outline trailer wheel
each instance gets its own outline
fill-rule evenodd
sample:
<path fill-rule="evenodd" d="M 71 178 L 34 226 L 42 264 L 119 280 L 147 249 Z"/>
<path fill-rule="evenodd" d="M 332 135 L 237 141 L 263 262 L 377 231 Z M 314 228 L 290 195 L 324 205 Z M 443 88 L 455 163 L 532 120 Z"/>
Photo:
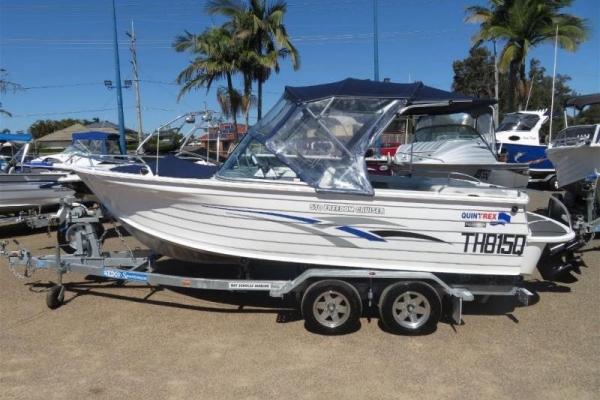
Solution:
<path fill-rule="evenodd" d="M 558 193 L 553 193 L 551 197 L 554 199 L 549 200 L 548 209 L 548 217 L 555 220 L 559 222 L 563 222 L 562 218 L 564 211 L 560 205 L 556 200 L 560 201 L 561 203 L 564 202 L 564 198 L 562 194 Z"/>
<path fill-rule="evenodd" d="M 301 303 L 301 309 L 306 325 L 307 329 L 316 333 L 332 335 L 348 333 L 357 327 L 362 313 L 362 303 L 359 293 L 353 285 L 339 280 L 323 280 L 312 284 L 304 293 Z"/>
<path fill-rule="evenodd" d="M 441 316 L 441 301 L 437 292 L 428 284 L 421 282 L 398 282 L 387 287 L 383 292 L 380 298 L 379 308 L 381 320 L 387 329 L 393 333 L 412 334 L 417 334 L 428 333 L 434 330 Z"/>
<path fill-rule="evenodd" d="M 85 223 L 80 222 L 60 227 L 57 232 L 57 241 L 60 247 L 68 254 L 73 254 L 77 249 L 76 241 L 77 233 L 81 231 L 86 232 L 86 228 Z M 101 237 L 105 230 L 101 223 L 91 223 L 98 239 Z M 84 246 L 84 250 L 85 248 L 88 246 Z"/>
<path fill-rule="evenodd" d="M 49 309 L 55 309 L 61 306 L 64 300 L 64 286 L 60 285 L 56 285 L 51 287 L 48 292 L 46 298 L 46 303 Z"/>
<path fill-rule="evenodd" d="M 553 177 L 549 179 L 547 183 L 549 190 L 553 190 L 554 191 L 559 190 L 559 188 L 557 178 L 555 174 Z"/>

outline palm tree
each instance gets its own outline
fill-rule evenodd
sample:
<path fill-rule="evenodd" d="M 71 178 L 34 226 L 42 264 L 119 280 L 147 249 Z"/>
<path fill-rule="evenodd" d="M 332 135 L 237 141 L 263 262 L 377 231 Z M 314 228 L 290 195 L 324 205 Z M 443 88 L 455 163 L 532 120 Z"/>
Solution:
<path fill-rule="evenodd" d="M 282 0 L 275 1 L 271 6 L 267 5 L 266 0 L 248 0 L 247 3 L 241 0 L 209 0 L 204 9 L 210 15 L 219 14 L 232 18 L 225 26 L 231 27 L 236 39 L 244 43 L 243 47 L 246 51 L 243 56 L 246 61 L 244 65 L 245 87 L 245 96 L 249 98 L 251 87 L 247 87 L 247 80 L 258 82 L 257 111 L 258 120 L 262 118 L 262 88 L 273 70 L 278 74 L 280 70 L 279 59 L 291 58 L 294 70 L 298 70 L 300 66 L 300 57 L 298 51 L 291 42 L 283 21 L 287 8 L 286 2 Z"/>
<path fill-rule="evenodd" d="M 561 13 L 560 10 L 573 4 L 573 0 L 489 0 L 490 8 L 478 6 L 470 6 L 465 9 L 467 15 L 465 22 L 480 24 L 480 29 L 472 38 L 473 44 L 477 46 L 486 41 L 495 41 L 504 42 L 498 65 L 501 74 L 508 72 L 510 93 L 508 111 L 515 111 L 514 101 L 517 100 L 517 108 L 520 110 L 527 95 L 527 78 L 525 70 L 526 59 L 531 49 L 542 44 L 554 44 L 556 39 L 560 48 L 572 52 L 576 51 L 581 43 L 587 40 L 589 32 L 587 20 L 568 14 Z"/>
<path fill-rule="evenodd" d="M 201 35 L 194 35 L 187 31 L 182 35 L 177 36 L 173 45 L 174 49 L 178 52 L 188 51 L 197 56 L 176 78 L 177 83 L 183 85 L 178 96 L 178 100 L 192 89 L 204 86 L 209 91 L 214 81 L 225 80 L 228 94 L 229 113 L 233 119 L 234 127 L 237 132 L 237 117 L 240 108 L 239 97 L 235 95 L 236 91 L 233 86 L 232 76 L 238 71 L 238 51 L 233 40 L 231 31 L 224 27 L 206 29 Z"/>

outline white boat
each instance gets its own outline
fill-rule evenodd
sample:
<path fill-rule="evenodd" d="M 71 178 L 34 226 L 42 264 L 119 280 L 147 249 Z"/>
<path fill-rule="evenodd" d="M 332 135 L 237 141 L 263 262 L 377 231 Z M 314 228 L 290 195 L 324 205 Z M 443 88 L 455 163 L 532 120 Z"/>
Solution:
<path fill-rule="evenodd" d="M 425 86 L 421 83 L 407 84 L 383 83 L 366 80 L 347 79 L 329 84 L 304 87 L 287 87 L 280 101 L 246 135 L 216 174 L 204 179 L 169 176 L 154 173 L 150 168 L 102 170 L 91 167 L 75 167 L 76 171 L 113 216 L 140 241 L 158 253 L 179 259 L 194 261 L 201 254 L 209 253 L 245 258 L 348 268 L 373 268 L 382 270 L 423 271 L 446 274 L 462 274 L 515 276 L 531 274 L 547 245 L 567 242 L 575 236 L 570 227 L 543 216 L 528 212 L 529 196 L 523 191 L 449 178 L 368 175 L 364 154 L 396 116 L 410 111 L 415 104 L 424 102 L 439 106 L 460 102 L 475 104 L 483 101 Z M 315 155 L 312 142 L 329 142 L 328 151 Z"/>
<path fill-rule="evenodd" d="M 96 201 L 89 190 L 81 181 L 78 175 L 72 171 L 74 166 L 93 166 L 97 168 L 109 168 L 121 163 L 128 161 L 128 157 L 122 154 L 120 143 L 120 138 L 118 134 L 94 131 L 76 133 L 72 135 L 71 145 L 61 152 L 36 158 L 21 164 L 23 168 L 32 171 L 50 171 L 63 174 L 59 179 L 60 184 L 76 193 L 84 201 Z"/>
<path fill-rule="evenodd" d="M 16 171 L 12 173 L 0 172 L 0 214 L 17 213 L 15 212 L 34 210 L 39 211 L 40 208 L 55 206 L 59 204 L 61 198 L 72 195 L 75 193 L 57 182 L 60 178 L 66 175 L 64 173 L 48 172 L 34 172 L 24 173 Z"/>
<path fill-rule="evenodd" d="M 396 151 L 391 168 L 396 174 L 435 174 L 452 172 L 471 176 L 481 181 L 495 185 L 517 188 L 525 188 L 529 182 L 529 165 L 525 163 L 509 163 L 501 159 L 496 145 L 493 127 L 493 109 L 491 105 L 496 101 L 491 100 L 478 103 L 478 108 L 474 108 L 470 105 L 459 103 L 444 107 L 432 107 L 428 104 L 416 105 L 409 111 L 409 115 L 414 115 L 413 119 L 415 127 L 412 143 L 402 144 Z"/>
<path fill-rule="evenodd" d="M 558 185 L 562 188 L 570 188 L 576 193 L 581 192 L 581 185 L 591 176 L 595 176 L 600 170 L 600 123 L 593 123 L 589 124 L 578 124 L 566 127 L 557 134 L 556 139 L 550 143 L 546 152 L 556 169 Z M 600 103 L 600 94 L 592 94 L 568 99 L 565 103 L 565 108 L 572 107 L 580 111 L 588 106 Z"/>
<path fill-rule="evenodd" d="M 505 154 L 509 163 L 529 164 L 530 182 L 545 182 L 549 185 L 551 189 L 557 189 L 556 184 L 555 168 L 548 158 L 545 152 L 548 143 L 545 137 L 541 132 L 541 128 L 549 119 L 549 113 L 547 109 L 539 109 L 541 110 L 521 111 L 506 114 L 500 124 L 495 134 L 496 139 L 501 153 Z"/>
<path fill-rule="evenodd" d="M 31 135 L 26 134 L 6 136 L 4 140 L 24 143 L 15 155 L 0 172 L 0 214 L 4 215 L 12 213 L 27 212 L 33 210 L 37 211 L 41 209 L 58 205 L 62 197 L 71 196 L 74 192 L 58 183 L 59 178 L 64 177 L 67 172 L 53 172 L 38 170 L 33 171 L 22 166 L 29 158 L 29 150 L 32 145 L 31 140 Z"/>
<path fill-rule="evenodd" d="M 120 147 L 119 134 L 92 131 L 90 132 L 73 133 L 72 137 L 72 141 L 71 145 L 61 152 L 36 158 L 23 165 L 27 167 L 51 170 L 71 171 L 72 167 L 78 165 L 90 165 L 95 166 L 103 164 L 113 164 L 120 159 L 125 157 Z"/>

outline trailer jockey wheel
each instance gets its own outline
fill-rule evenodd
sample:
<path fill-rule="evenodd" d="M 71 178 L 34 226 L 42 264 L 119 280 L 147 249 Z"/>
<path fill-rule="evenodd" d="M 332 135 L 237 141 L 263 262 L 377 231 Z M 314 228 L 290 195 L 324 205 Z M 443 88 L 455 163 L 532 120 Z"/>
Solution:
<path fill-rule="evenodd" d="M 353 285 L 339 280 L 323 280 L 312 284 L 304 293 L 301 303 L 301 309 L 305 322 L 306 328 L 310 331 L 321 334 L 332 335 L 342 334 L 351 332 L 359 327 L 359 320 L 362 313 L 362 303 L 359 293 Z"/>
<path fill-rule="evenodd" d="M 49 309 L 55 309 L 61 306 L 64 300 L 64 286 L 60 285 L 56 285 L 51 287 L 48 292 L 46 298 L 46 302 Z"/>
<path fill-rule="evenodd" d="M 90 244 L 90 238 L 85 235 L 86 229 L 86 224 L 81 222 L 70 224 L 65 224 L 60 227 L 57 232 L 57 241 L 62 250 L 71 255 L 77 251 L 77 233 L 80 232 L 84 233 L 83 238 L 84 238 L 83 249 L 89 255 L 91 255 Z M 104 228 L 101 223 L 96 222 L 91 224 L 96 235 L 95 239 L 99 239 L 104 232 Z"/>
<path fill-rule="evenodd" d="M 398 282 L 387 287 L 383 292 L 380 298 L 379 308 L 381 320 L 385 326 L 390 332 L 400 334 L 421 334 L 433 332 L 441 316 L 441 301 L 439 295 L 431 286 L 423 282 Z"/>

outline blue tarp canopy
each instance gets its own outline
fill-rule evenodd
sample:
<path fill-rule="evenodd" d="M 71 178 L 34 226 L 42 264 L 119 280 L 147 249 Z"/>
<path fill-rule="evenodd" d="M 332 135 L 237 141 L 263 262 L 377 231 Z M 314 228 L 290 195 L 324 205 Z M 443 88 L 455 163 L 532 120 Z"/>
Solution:
<path fill-rule="evenodd" d="M 421 107 L 413 112 L 417 114 L 445 114 L 459 112 L 467 112 L 485 108 L 498 102 L 494 99 L 477 99 L 463 94 L 446 91 L 427 86 L 420 82 L 408 83 L 377 82 L 377 81 L 348 78 L 341 81 L 325 84 L 300 87 L 285 86 L 285 93 L 296 103 L 315 101 L 331 97 L 362 97 L 369 98 L 402 99 L 407 100 L 407 105 L 419 105 L 438 103 L 445 103 L 444 107 L 434 106 L 425 109 Z M 409 115 L 412 111 L 408 111 L 402 115 Z"/>
<path fill-rule="evenodd" d="M 102 132 L 96 131 L 90 131 L 92 132 L 74 133 L 72 136 L 73 141 L 77 140 L 92 139 L 98 139 L 102 140 L 111 139 L 117 139 L 117 141 L 120 137 L 119 134 Z"/>
<path fill-rule="evenodd" d="M 12 134 L 0 133 L 0 141 L 6 141 L 23 142 L 27 142 L 31 141 L 33 137 L 32 135 L 28 133 L 18 134 Z"/>

